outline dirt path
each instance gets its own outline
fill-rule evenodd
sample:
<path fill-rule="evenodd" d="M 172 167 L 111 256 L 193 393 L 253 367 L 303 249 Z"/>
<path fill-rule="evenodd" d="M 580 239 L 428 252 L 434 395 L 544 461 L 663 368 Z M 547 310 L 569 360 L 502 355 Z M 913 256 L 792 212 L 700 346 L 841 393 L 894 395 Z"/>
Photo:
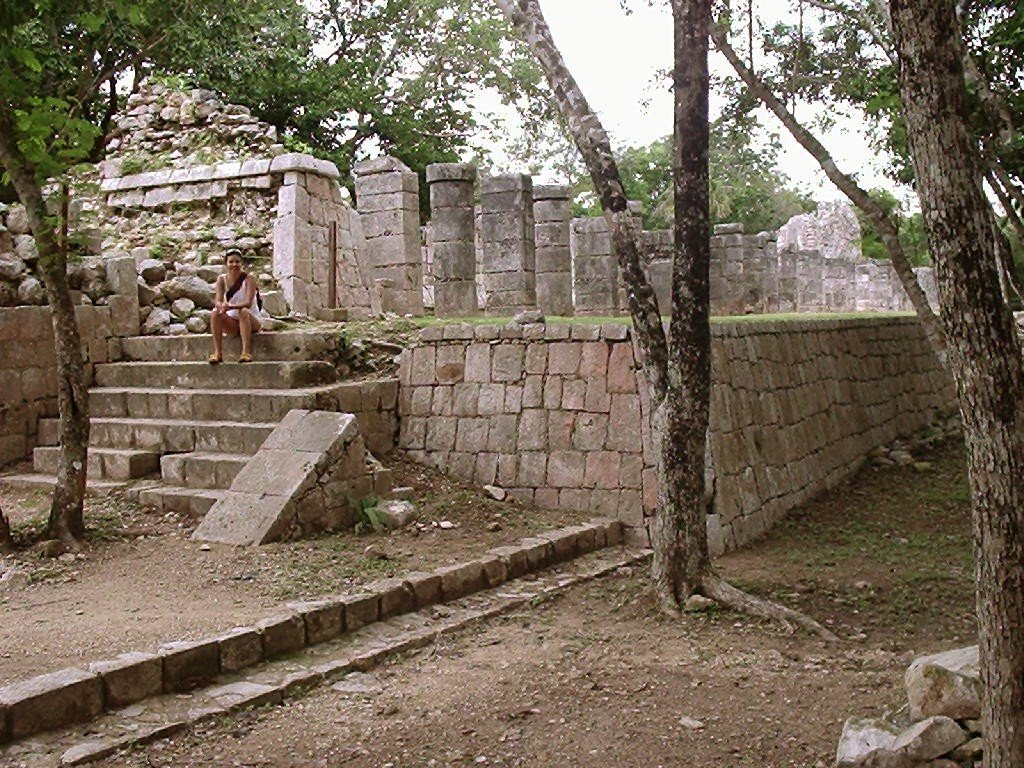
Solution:
<path fill-rule="evenodd" d="M 838 648 L 734 614 L 713 611 L 673 621 L 658 616 L 649 597 L 645 572 L 634 569 L 577 589 L 563 597 L 452 637 L 366 676 L 358 676 L 285 705 L 208 726 L 126 757 L 113 758 L 100 765 L 178 768 L 202 765 L 274 766 L 280 768 L 456 766 L 721 766 L 725 768 L 830 767 L 843 720 L 854 715 L 878 715 L 901 706 L 901 678 L 907 662 L 919 653 L 969 642 L 973 625 L 968 510 L 960 451 L 948 446 L 935 456 L 933 469 L 923 473 L 900 469 L 866 470 L 857 480 L 808 506 L 760 544 L 720 560 L 720 568 L 733 579 L 810 611 L 850 640 Z"/>

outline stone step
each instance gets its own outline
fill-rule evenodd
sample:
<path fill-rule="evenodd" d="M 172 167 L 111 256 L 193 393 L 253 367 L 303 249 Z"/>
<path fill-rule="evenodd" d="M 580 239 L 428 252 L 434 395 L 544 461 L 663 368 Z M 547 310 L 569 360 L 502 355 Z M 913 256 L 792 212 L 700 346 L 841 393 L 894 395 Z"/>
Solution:
<path fill-rule="evenodd" d="M 129 489 L 125 493 L 142 505 L 152 507 L 164 513 L 174 513 L 197 520 L 203 518 L 216 501 L 220 498 L 223 490 L 190 488 L 160 484 Z"/>
<path fill-rule="evenodd" d="M 316 386 L 335 382 L 337 375 L 336 368 L 330 363 L 319 361 L 258 361 L 246 364 L 226 363 L 211 365 L 205 362 L 136 362 L 103 364 L 96 366 L 96 384 L 101 387 L 137 387 L 234 390 L 241 389 L 290 389 Z"/>
<path fill-rule="evenodd" d="M 359 383 L 348 382 L 298 389 L 186 389 L 143 387 L 95 387 L 90 390 L 90 414 L 94 417 L 170 418 L 175 419 L 217 420 L 229 416 L 237 421 L 270 422 L 280 421 L 291 409 L 325 410 L 346 409 L 358 410 L 360 403 Z"/>
<path fill-rule="evenodd" d="M 145 418 L 99 417 L 90 419 L 90 445 L 102 448 L 122 448 L 153 452 L 157 454 L 209 451 L 252 455 L 275 427 L 277 422 L 208 421 L 204 420 Z M 57 419 L 40 419 L 39 424 L 40 444 L 53 445 L 57 443 Z"/>
<path fill-rule="evenodd" d="M 157 472 L 159 468 L 159 453 L 147 451 L 109 448 L 89 448 L 87 463 L 87 476 L 98 479 L 125 481 L 146 476 Z M 33 451 L 33 468 L 40 473 L 55 475 L 58 469 L 60 450 L 59 446 L 38 446 Z"/>
<path fill-rule="evenodd" d="M 54 488 L 56 483 L 56 474 L 38 473 L 14 473 L 0 476 L 0 487 L 21 490 L 40 490 L 48 492 Z M 86 488 L 87 495 L 97 495 L 102 496 L 111 492 L 126 487 L 124 482 L 97 479 L 88 477 Z"/>
<path fill-rule="evenodd" d="M 198 451 L 186 453 L 164 455 L 160 460 L 160 469 L 162 480 L 170 485 L 183 486 L 192 489 L 227 489 L 238 473 L 252 456 L 248 455 Z"/>
<path fill-rule="evenodd" d="M 253 354 L 257 359 L 286 361 L 337 360 L 339 350 L 343 350 L 346 344 L 344 336 L 337 331 L 331 332 L 316 330 L 298 330 L 294 331 L 262 332 L 253 337 Z M 189 361 L 204 362 L 212 350 L 212 337 L 208 334 L 187 334 L 178 336 L 141 336 L 122 339 L 122 353 L 125 359 L 131 361 Z M 238 337 L 226 337 L 224 345 L 225 360 L 236 359 L 240 351 L 240 341 Z"/>

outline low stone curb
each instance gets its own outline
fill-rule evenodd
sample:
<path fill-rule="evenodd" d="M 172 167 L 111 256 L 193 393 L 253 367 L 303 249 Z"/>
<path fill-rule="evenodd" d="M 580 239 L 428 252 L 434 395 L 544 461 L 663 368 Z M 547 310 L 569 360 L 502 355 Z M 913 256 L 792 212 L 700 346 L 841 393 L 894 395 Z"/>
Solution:
<path fill-rule="evenodd" d="M 224 672 L 233 672 L 328 641 L 359 628 L 436 604 L 452 601 L 598 549 L 623 543 L 623 527 L 619 521 L 596 519 L 584 524 L 560 529 L 512 545 L 492 549 L 476 560 L 367 584 L 360 593 L 333 596 L 310 602 L 289 602 L 284 613 L 259 621 L 255 626 L 237 628 L 225 634 L 201 640 L 165 644 L 155 653 L 125 653 L 115 659 L 91 663 L 85 669 L 71 668 L 38 676 L 0 688 L 0 744 L 98 717 L 102 712 L 119 709 L 162 693 L 180 693 L 208 684 Z"/>
<path fill-rule="evenodd" d="M 616 548 L 590 554 L 511 586 L 481 591 L 455 601 L 380 621 L 322 644 L 310 646 L 287 658 L 265 663 L 258 669 L 217 680 L 217 685 L 188 693 L 161 696 L 146 703 L 105 715 L 87 725 L 10 746 L 4 754 L 20 768 L 36 768 L 81 765 L 170 736 L 198 724 L 255 707 L 280 704 L 356 672 L 366 672 L 393 656 L 429 645 L 442 636 L 532 602 L 554 596 L 568 588 L 646 559 L 649 552 Z"/>

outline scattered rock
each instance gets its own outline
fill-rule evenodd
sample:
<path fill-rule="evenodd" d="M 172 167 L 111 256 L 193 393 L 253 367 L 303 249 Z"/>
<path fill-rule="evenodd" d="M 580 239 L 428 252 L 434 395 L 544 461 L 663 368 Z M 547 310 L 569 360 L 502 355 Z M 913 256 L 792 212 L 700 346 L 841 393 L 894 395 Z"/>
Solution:
<path fill-rule="evenodd" d="M 11 281 L 20 280 L 21 276 L 26 272 L 27 268 L 25 262 L 18 258 L 12 255 L 0 257 L 0 278 Z"/>
<path fill-rule="evenodd" d="M 29 583 L 29 576 L 26 572 L 16 568 L 12 568 L 0 574 L 0 592 L 7 591 L 13 591 L 25 588 Z"/>
<path fill-rule="evenodd" d="M 42 284 L 37 278 L 29 276 L 22 280 L 18 287 L 17 292 L 18 298 L 20 303 L 30 305 L 42 305 L 46 302 L 45 290 Z"/>
<path fill-rule="evenodd" d="M 57 539 L 51 539 L 42 542 L 40 550 L 40 556 L 44 558 L 56 558 L 63 554 L 65 550 L 62 542 Z"/>
<path fill-rule="evenodd" d="M 446 520 L 442 520 L 437 525 L 440 529 L 445 530 L 450 530 L 456 528 L 455 524 Z"/>
<path fill-rule="evenodd" d="M 891 748 L 900 732 L 898 728 L 885 720 L 868 718 L 850 718 L 844 724 L 836 755 L 836 768 L 903 768 L 907 761 L 892 755 Z"/>
<path fill-rule="evenodd" d="M 150 285 L 154 285 L 161 282 L 165 279 L 167 271 L 165 266 L 162 261 L 156 259 L 148 258 L 140 263 L 138 268 L 140 276 Z"/>
<path fill-rule="evenodd" d="M 518 313 L 513 317 L 511 322 L 516 325 L 539 324 L 544 323 L 546 319 L 542 311 L 535 309 L 528 309 Z"/>
<path fill-rule="evenodd" d="M 388 556 L 381 547 L 375 544 L 370 544 L 364 550 L 363 555 L 368 559 L 386 560 Z"/>
<path fill-rule="evenodd" d="M 963 744 L 967 739 L 967 735 L 953 719 L 943 716 L 936 716 L 917 722 L 901 733 L 893 743 L 891 749 L 915 761 L 922 762 L 932 760 L 942 756 Z"/>
<path fill-rule="evenodd" d="M 705 727 L 702 721 L 686 716 L 680 717 L 678 722 L 680 726 L 690 730 L 699 730 Z"/>
<path fill-rule="evenodd" d="M 390 499 L 378 503 L 377 508 L 381 519 L 387 527 L 393 530 L 403 528 L 418 518 L 418 510 L 414 503 L 406 499 Z"/>
<path fill-rule="evenodd" d="M 486 530 L 490 532 L 496 532 L 502 530 L 502 526 L 500 522 L 496 521 L 492 521 L 486 525 Z"/>
<path fill-rule="evenodd" d="M 16 204 L 11 206 L 7 212 L 6 225 L 12 234 L 17 235 L 25 235 L 30 233 L 31 229 L 27 212 L 23 204 Z"/>
<path fill-rule="evenodd" d="M 916 659 L 905 672 L 904 682 L 907 690 L 911 716 L 916 719 L 940 715 L 960 719 L 979 718 L 981 711 L 981 687 L 978 646 L 970 646 Z"/>
<path fill-rule="evenodd" d="M 689 596 L 684 603 L 683 610 L 690 613 L 706 611 L 716 605 L 715 601 L 699 594 L 694 594 Z"/>
<path fill-rule="evenodd" d="M 358 672 L 354 672 L 344 678 L 331 686 L 332 690 L 342 693 L 376 693 L 381 691 L 383 686 L 377 679 L 370 675 Z"/>
<path fill-rule="evenodd" d="M 185 320 L 191 315 L 195 308 L 195 304 L 191 299 L 185 298 L 181 298 L 171 302 L 170 311 L 173 316 L 181 320 Z"/>
<path fill-rule="evenodd" d="M 145 319 L 142 326 L 142 333 L 147 335 L 161 333 L 171 323 L 171 314 L 169 310 L 157 307 L 154 307 Z"/>
<path fill-rule="evenodd" d="M 172 302 L 181 298 L 187 298 L 193 301 L 196 306 L 206 309 L 213 309 L 215 300 L 215 287 L 196 275 L 179 275 L 168 281 L 161 283 L 159 287 L 162 295 Z"/>
<path fill-rule="evenodd" d="M 392 488 L 389 494 L 391 498 L 396 499 L 411 500 L 415 495 L 415 489 L 407 486 L 401 486 Z"/>
<path fill-rule="evenodd" d="M 492 485 L 484 485 L 483 489 L 486 495 L 492 499 L 499 501 L 504 501 L 507 497 L 507 491 L 500 487 Z"/>

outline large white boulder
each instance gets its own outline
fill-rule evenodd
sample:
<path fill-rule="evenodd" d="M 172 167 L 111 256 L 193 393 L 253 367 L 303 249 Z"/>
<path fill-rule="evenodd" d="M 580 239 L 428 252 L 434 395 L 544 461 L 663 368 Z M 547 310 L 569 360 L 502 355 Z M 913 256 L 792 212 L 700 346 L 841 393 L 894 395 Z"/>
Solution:
<path fill-rule="evenodd" d="M 908 696 L 911 717 L 916 720 L 939 715 L 957 719 L 977 719 L 981 713 L 981 684 L 979 670 L 979 651 L 976 645 L 918 658 L 913 661 L 906 671 L 904 680 Z"/>

